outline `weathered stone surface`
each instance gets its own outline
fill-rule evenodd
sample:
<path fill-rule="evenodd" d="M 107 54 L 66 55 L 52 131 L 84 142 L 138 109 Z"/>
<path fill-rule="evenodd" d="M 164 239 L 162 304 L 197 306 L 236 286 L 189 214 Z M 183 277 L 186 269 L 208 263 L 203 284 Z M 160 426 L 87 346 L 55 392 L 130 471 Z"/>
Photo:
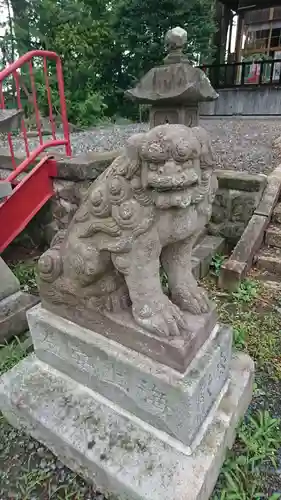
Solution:
<path fill-rule="evenodd" d="M 13 165 L 10 150 L 7 148 L 0 148 L 0 161 L 1 169 L 11 170 L 14 168 Z M 15 154 L 15 159 L 16 165 L 18 165 L 24 160 L 26 156 L 25 153 L 19 153 L 18 150 Z M 11 173 L 10 171 L 9 174 Z"/>
<path fill-rule="evenodd" d="M 248 222 L 253 214 L 261 196 L 260 192 L 256 193 L 236 191 L 230 190 L 229 194 L 231 201 L 231 215 L 230 220 L 234 222 L 243 222 L 248 223 Z"/>
<path fill-rule="evenodd" d="M 216 195 L 212 211 L 212 221 L 215 223 L 219 223 L 228 221 L 230 222 L 242 222 L 247 223 L 253 214 L 260 198 L 260 192 L 250 192 L 231 190 L 223 189 L 219 189 Z"/>
<path fill-rule="evenodd" d="M 236 246 L 231 255 L 234 260 L 242 262 L 246 262 L 250 266 L 252 262 L 253 257 L 259 248 L 263 240 L 264 236 L 265 230 L 268 224 L 268 220 L 266 216 L 253 215 L 250 221 L 239 242 Z"/>
<path fill-rule="evenodd" d="M 57 198 L 63 198 L 63 199 L 68 201 L 68 202 L 77 204 L 77 199 L 75 191 L 75 187 L 76 183 L 74 181 L 62 179 L 54 179 L 53 183 L 53 187 Z"/>
<path fill-rule="evenodd" d="M 68 216 L 69 222 L 70 222 L 72 218 L 78 207 L 78 205 L 77 205 L 58 197 L 51 200 L 51 210 L 54 218 L 57 219 L 61 220 L 62 219 L 66 216 Z"/>
<path fill-rule="evenodd" d="M 10 182 L 2 181 L 0 183 L 0 201 L 3 197 L 4 198 L 12 193 L 12 187 Z"/>
<path fill-rule="evenodd" d="M 217 224 L 219 224 L 228 220 L 230 220 L 231 216 L 231 198 L 229 195 L 229 191 L 225 189 L 224 190 L 220 189 L 219 189 L 216 194 L 212 208 L 212 214 L 211 219 L 212 223 Z"/>
<path fill-rule="evenodd" d="M 125 92 L 126 96 L 143 103 L 157 103 L 161 102 L 183 104 L 193 104 L 202 101 L 218 99 L 218 95 L 211 85 L 209 80 L 205 74 L 201 69 L 192 66 L 186 62 L 180 62 L 169 65 L 165 65 L 153 68 L 139 81 L 135 88 L 130 89 Z"/>
<path fill-rule="evenodd" d="M 91 185 L 91 181 L 89 180 L 84 181 L 75 183 L 75 189 L 76 199 L 79 206 L 87 194 L 88 191 Z"/>
<path fill-rule="evenodd" d="M 183 50 L 187 42 L 187 32 L 183 28 L 179 27 L 174 28 L 169 30 L 168 31 L 165 36 L 165 46 L 168 51 L 168 55 L 165 60 L 166 63 L 172 63 L 181 62 L 186 56 L 183 55 Z"/>
<path fill-rule="evenodd" d="M 38 358 L 69 376 L 78 382 L 87 386 L 132 413 L 139 418 L 191 447 L 203 434 L 205 428 L 201 428 L 205 419 L 218 400 L 225 389 L 231 360 L 232 332 L 228 327 L 215 327 L 211 336 L 202 347 L 186 372 L 182 374 L 149 358 L 108 339 L 94 332 L 78 326 L 37 306 L 28 312 L 28 320 L 36 354 Z"/>
<path fill-rule="evenodd" d="M 79 325 L 92 330 L 127 347 L 135 350 L 146 355 L 152 359 L 171 367 L 183 373 L 192 361 L 198 350 L 207 339 L 211 333 L 217 321 L 217 315 L 213 305 L 209 313 L 198 315 L 193 315 L 187 312 L 182 313 L 186 326 L 186 330 L 182 330 L 180 336 L 163 336 L 154 335 L 137 325 L 128 311 L 104 314 L 86 309 L 72 307 L 71 305 L 66 305 L 63 310 L 63 315 L 60 306 L 47 304 L 47 309 Z M 44 308 L 46 306 L 45 300 L 43 301 Z"/>
<path fill-rule="evenodd" d="M 224 289 L 231 291 L 235 291 L 244 277 L 245 277 L 248 269 L 247 262 L 241 262 L 237 261 L 232 258 L 230 258 L 222 265 L 218 282 L 219 286 Z"/>
<path fill-rule="evenodd" d="M 58 199 L 62 199 L 70 203 L 78 206 L 85 195 L 90 186 L 91 181 L 76 181 L 76 182 L 68 180 L 62 179 L 55 179 L 53 182 L 55 192 Z"/>
<path fill-rule="evenodd" d="M 261 245 L 268 222 L 268 218 L 265 216 L 253 215 L 242 236 L 233 251 L 229 259 L 222 267 L 219 279 L 219 284 L 222 288 L 231 289 L 238 286 L 240 281 L 252 264 L 254 257 Z"/>
<path fill-rule="evenodd" d="M 130 139 L 123 156 L 119 157 L 90 188 L 87 196 L 73 218 L 63 241 L 57 242 L 39 260 L 40 295 L 47 308 L 83 326 L 98 328 L 97 322 L 106 327 L 106 335 L 113 336 L 115 322 L 120 341 L 133 348 L 132 341 L 136 342 L 137 349 L 143 351 L 146 344 L 156 349 L 157 360 L 159 347 L 177 365 L 185 369 L 190 360 L 187 350 L 195 354 L 195 331 L 202 328 L 202 321 L 207 318 L 210 305 L 204 292 L 198 286 L 192 272 L 192 248 L 211 216 L 211 205 L 217 185 L 212 171 L 213 163 L 210 140 L 206 131 L 200 127 L 189 128 L 179 125 L 164 125 L 142 134 L 137 134 Z M 160 260 L 168 276 L 171 299 L 162 292 L 159 273 Z M 182 353 L 176 348 L 177 361 L 171 353 L 173 338 L 182 346 Z M 60 198 L 60 203 L 65 210 L 67 203 Z M 155 341 L 155 336 L 162 337 L 161 343 Z M 144 336 L 143 331 L 151 333 L 152 337 Z"/>
<path fill-rule="evenodd" d="M 267 229 L 265 235 L 265 244 L 273 247 L 277 247 L 281 248 L 281 227 L 276 225 L 271 224 Z"/>
<path fill-rule="evenodd" d="M 18 128 L 20 124 L 22 115 L 23 115 L 23 110 L 21 109 L 2 109 L 4 108 L 0 109 L 0 133 L 6 133 Z"/>
<path fill-rule="evenodd" d="M 224 171 L 215 171 L 217 175 L 219 188 L 216 194 L 212 209 L 211 223 L 209 225 L 209 230 L 211 234 L 224 236 L 231 245 L 236 244 L 243 233 L 249 221 L 260 201 L 266 184 L 266 176 L 262 175 L 253 175 L 242 172 Z"/>
<path fill-rule="evenodd" d="M 156 126 L 164 124 L 169 123 L 183 124 L 189 127 L 193 127 L 198 125 L 199 119 L 199 115 L 198 106 L 187 106 L 181 105 L 170 107 L 164 104 L 158 104 L 153 106 L 150 111 L 150 127 L 152 128 Z"/>
<path fill-rule="evenodd" d="M 0 301 L 0 344 L 14 336 L 18 335 L 28 329 L 26 314 L 27 310 L 39 302 L 39 298 L 23 292 L 18 291 L 10 295 Z"/>
<path fill-rule="evenodd" d="M 267 177 L 268 179 L 267 185 L 264 191 L 260 202 L 255 211 L 255 214 L 263 216 L 270 217 L 277 202 L 279 197 L 281 185 L 281 180 L 271 175 Z"/>
<path fill-rule="evenodd" d="M 228 221 L 224 224 L 223 230 L 222 230 L 218 233 L 222 236 L 232 245 L 236 243 L 239 241 L 244 232 L 246 225 L 244 222 L 236 221 L 238 222 Z"/>
<path fill-rule="evenodd" d="M 101 152 L 90 153 L 72 158 L 65 158 L 57 161 L 57 166 L 58 172 L 57 177 L 61 179 L 75 180 L 82 181 L 95 179 L 111 164 L 113 160 L 121 154 L 120 150 L 115 151 Z"/>
<path fill-rule="evenodd" d="M 46 241 L 48 245 L 50 245 L 54 237 L 58 231 L 59 231 L 60 227 L 57 220 L 54 219 L 44 227 L 44 236 Z"/>
<path fill-rule="evenodd" d="M 150 110 L 150 128 L 167 123 L 182 124 L 189 127 L 197 126 L 199 121 L 199 102 L 201 101 L 217 99 L 218 95 L 211 85 L 211 84 L 205 73 L 200 69 L 192 66 L 183 51 L 184 45 L 187 39 L 187 32 L 181 28 L 177 27 L 167 32 L 165 39 L 165 43 L 168 50 L 168 54 L 164 60 L 164 65 L 152 69 L 145 75 L 141 79 L 135 87 L 126 91 L 125 95 L 130 98 L 140 102 L 153 104 Z"/>
<path fill-rule="evenodd" d="M 281 224 L 281 203 L 277 203 L 277 204 L 274 209 L 272 215 L 272 222 L 274 223 Z"/>
<path fill-rule="evenodd" d="M 212 259 L 216 253 L 223 253 L 225 246 L 225 242 L 223 238 L 209 235 L 206 235 L 200 243 L 194 248 L 193 252 L 193 256 L 199 259 L 200 263 L 200 278 L 204 277 L 208 274 L 210 266 Z"/>
<path fill-rule="evenodd" d="M 262 191 L 266 187 L 267 181 L 267 176 L 263 174 L 249 174 L 245 172 L 238 172 L 234 170 L 216 170 L 215 172 L 217 176 L 219 187 L 219 189 L 223 189 L 240 191 L 253 192 L 257 192 Z"/>
<path fill-rule="evenodd" d="M 258 269 L 266 271 L 276 276 L 281 276 L 281 249 L 277 248 L 272 248 L 263 248 L 257 253 L 256 258 L 256 266 Z"/>
<path fill-rule="evenodd" d="M 94 483 L 100 492 L 115 494 L 122 500 L 184 500 L 208 500 L 214 487 L 227 450 L 234 443 L 235 429 L 251 400 L 253 377 L 253 363 L 245 353 L 234 356 L 230 373 L 230 387 L 210 421 L 208 429 L 203 440 L 194 453 L 190 457 L 182 444 L 170 439 L 163 433 L 142 421 L 96 393 L 82 386 L 31 356 L 2 377 L 0 385 L 0 406 L 4 414 L 13 425 L 24 429 L 50 449 L 64 463 L 76 472 Z"/>
<path fill-rule="evenodd" d="M 200 278 L 200 261 L 195 255 L 194 257 L 194 252 L 192 255 L 191 261 L 192 273 L 196 280 L 199 280 Z"/>
<path fill-rule="evenodd" d="M 0 292 L 0 301 L 8 296 L 13 294 L 18 291 L 19 291 L 20 287 L 20 284 L 18 280 L 0 256 L 0 275 L 1 279 Z"/>
<path fill-rule="evenodd" d="M 217 224 L 215 224 L 212 222 L 208 224 L 208 231 L 211 235 L 216 236 L 220 236 L 224 238 L 231 246 L 234 246 L 239 240 L 243 233 L 245 229 L 245 223 L 240 221 L 234 222 L 230 220 L 225 220 L 227 221 Z"/>

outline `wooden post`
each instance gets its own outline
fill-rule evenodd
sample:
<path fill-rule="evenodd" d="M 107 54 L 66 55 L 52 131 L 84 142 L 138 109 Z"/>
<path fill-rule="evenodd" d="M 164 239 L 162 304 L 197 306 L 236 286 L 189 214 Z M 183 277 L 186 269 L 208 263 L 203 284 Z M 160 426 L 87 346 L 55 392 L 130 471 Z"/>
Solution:
<path fill-rule="evenodd" d="M 242 44 L 243 40 L 244 28 L 244 13 L 240 13 L 238 16 L 238 22 L 236 38 L 235 58 L 235 62 L 241 62 Z"/>
<path fill-rule="evenodd" d="M 272 31 L 272 24 L 274 16 L 274 8 L 272 7 L 270 8 L 269 19 L 270 23 L 269 32 L 268 42 L 267 46 L 267 50 L 266 53 L 268 57 L 270 54 L 271 43 Z"/>
<path fill-rule="evenodd" d="M 236 38 L 235 57 L 235 62 L 241 62 L 242 54 L 242 46 L 244 30 L 244 13 L 240 13 L 238 17 L 238 22 Z M 240 80 L 241 71 L 241 67 L 239 66 L 237 67 L 236 76 L 236 84 L 239 84 Z"/>

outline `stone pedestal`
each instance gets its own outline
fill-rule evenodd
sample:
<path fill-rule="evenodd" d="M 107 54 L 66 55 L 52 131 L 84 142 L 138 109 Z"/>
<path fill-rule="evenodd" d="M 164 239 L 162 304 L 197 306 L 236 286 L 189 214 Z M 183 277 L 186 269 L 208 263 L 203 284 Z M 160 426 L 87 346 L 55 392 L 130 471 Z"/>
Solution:
<path fill-rule="evenodd" d="M 2 344 L 10 338 L 24 332 L 28 327 L 26 317 L 26 311 L 33 306 L 39 301 L 39 298 L 20 291 L 20 284 L 18 280 L 0 256 L 0 275 L 1 279 L 0 288 L 0 344 Z"/>
<path fill-rule="evenodd" d="M 252 395 L 253 363 L 246 354 L 232 355 L 232 329 L 216 325 L 187 368 L 183 373 L 101 335 L 51 313 L 38 305 L 28 312 L 28 320 L 36 354 L 30 356 L 2 377 L 0 384 L 1 410 L 12 424 L 24 428 L 53 451 L 66 465 L 94 483 L 101 492 L 118 494 L 121 499 L 172 500 L 207 500 L 210 496 L 217 479 L 227 448 L 233 444 L 236 425 L 246 410 Z"/>

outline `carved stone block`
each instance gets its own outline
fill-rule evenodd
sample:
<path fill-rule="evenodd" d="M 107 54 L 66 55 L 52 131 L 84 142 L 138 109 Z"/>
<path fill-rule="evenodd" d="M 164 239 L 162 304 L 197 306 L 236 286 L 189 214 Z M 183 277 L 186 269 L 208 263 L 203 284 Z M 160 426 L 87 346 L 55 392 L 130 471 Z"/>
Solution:
<path fill-rule="evenodd" d="M 194 127 L 198 125 L 199 121 L 199 116 L 198 105 L 192 106 L 177 106 L 175 103 L 173 107 L 168 107 L 164 105 L 152 106 L 150 110 L 150 127 L 152 128 L 156 126 L 168 123 L 173 124 L 182 124 L 188 127 Z"/>
<path fill-rule="evenodd" d="M 95 488 L 106 495 L 114 495 L 123 500 L 177 500 L 181 499 L 196 500 L 209 500 L 218 477 L 227 450 L 234 442 L 236 427 L 243 416 L 251 400 L 253 380 L 253 362 L 245 353 L 233 357 L 230 372 L 230 387 L 215 412 L 211 415 L 207 431 L 201 443 L 192 455 L 188 454 L 187 447 L 179 443 L 176 447 L 175 440 L 164 438 L 163 433 L 88 388 L 65 376 L 59 371 L 31 356 L 20 363 L 0 379 L 0 405 L 3 413 L 10 423 L 30 434 L 49 448 L 63 463 L 90 482 L 94 483 Z"/>
<path fill-rule="evenodd" d="M 211 333 L 217 321 L 217 315 L 213 305 L 209 313 L 198 315 L 193 315 L 187 312 L 184 313 L 184 319 L 187 326 L 180 336 L 173 337 L 173 336 L 164 337 L 153 334 L 137 325 L 133 319 L 129 311 L 101 314 L 96 311 L 89 308 L 84 308 L 80 303 L 78 307 L 72 307 L 65 304 L 64 308 L 43 301 L 43 305 L 50 311 L 72 321 L 78 325 L 88 328 L 102 335 L 136 351 L 146 355 L 152 359 L 171 367 L 183 373 L 191 362 L 199 349 L 203 344 Z"/>
<path fill-rule="evenodd" d="M 38 305 L 27 314 L 35 351 L 38 358 L 112 401 L 154 427 L 192 448 L 201 440 L 207 425 L 200 429 L 208 415 L 219 403 L 221 395 L 226 391 L 231 357 L 232 333 L 230 328 L 216 326 L 207 341 L 202 345 L 193 361 L 184 373 L 180 373 L 147 357 L 108 339 L 96 332 L 78 326 L 51 313 Z M 149 344 L 146 349 L 149 353 Z"/>

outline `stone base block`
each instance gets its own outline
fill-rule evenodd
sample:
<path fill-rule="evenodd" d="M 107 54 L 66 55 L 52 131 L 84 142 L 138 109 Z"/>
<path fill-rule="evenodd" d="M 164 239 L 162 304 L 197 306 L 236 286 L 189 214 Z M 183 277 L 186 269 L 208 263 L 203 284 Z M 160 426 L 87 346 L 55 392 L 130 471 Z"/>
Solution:
<path fill-rule="evenodd" d="M 20 284 L 17 278 L 16 277 L 0 256 L 0 274 L 1 278 L 0 291 L 0 300 L 4 299 L 20 290 Z"/>
<path fill-rule="evenodd" d="M 19 291 L 6 297 L 0 301 L 0 344 L 12 337 L 18 335 L 28 329 L 26 314 L 27 310 L 32 307 L 39 302 L 40 298 L 29 294 Z"/>
<path fill-rule="evenodd" d="M 116 342 L 47 311 L 39 305 L 28 312 L 28 322 L 36 354 L 39 359 L 69 376 L 73 379 L 95 391 L 154 427 L 190 447 L 190 453 L 202 438 L 220 400 L 227 389 L 232 347 L 232 329 L 216 326 L 187 369 L 184 374 L 176 371 Z"/>
<path fill-rule="evenodd" d="M 188 312 L 183 312 L 186 328 L 180 336 L 172 337 L 163 337 L 152 334 L 140 326 L 136 324 L 130 310 L 125 310 L 118 312 L 102 314 L 91 307 L 85 301 L 80 303 L 75 307 L 69 304 L 59 305 L 42 300 L 42 304 L 49 311 L 76 324 L 94 331 L 125 346 L 126 347 L 137 351 L 147 356 L 156 361 L 169 366 L 183 373 L 191 362 L 198 351 L 210 335 L 217 322 L 217 312 L 214 304 L 210 304 L 210 310 L 207 314 L 195 315 Z"/>
<path fill-rule="evenodd" d="M 214 487 L 228 447 L 233 444 L 236 426 L 246 410 L 251 399 L 252 391 L 253 363 L 247 355 L 239 354 L 234 357 L 232 363 L 229 389 L 220 402 L 202 442 L 189 457 L 184 448 L 178 450 L 172 442 L 164 441 L 156 429 L 102 396 L 83 386 L 37 359 L 33 354 L 3 376 L 0 382 L 0 408 L 11 424 L 24 429 L 54 452 L 63 463 L 93 483 L 101 492 L 116 494 L 123 500 L 208 500 Z"/>

